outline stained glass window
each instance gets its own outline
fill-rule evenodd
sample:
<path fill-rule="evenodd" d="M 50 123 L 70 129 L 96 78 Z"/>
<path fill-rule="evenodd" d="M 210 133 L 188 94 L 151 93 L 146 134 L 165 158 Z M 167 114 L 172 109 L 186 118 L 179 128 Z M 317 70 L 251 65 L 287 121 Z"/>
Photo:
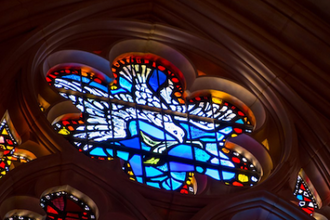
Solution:
<path fill-rule="evenodd" d="M 12 165 L 12 163 L 26 163 L 30 160 L 28 158 L 22 155 L 17 154 L 17 148 L 18 144 L 13 135 L 7 123 L 6 119 L 3 119 L 1 123 L 0 124 L 0 156 L 1 154 L 0 163 L 0 178 L 1 178 L 5 175 L 6 175 Z"/>
<path fill-rule="evenodd" d="M 112 69 L 114 80 L 101 73 L 83 70 L 86 68 L 60 67 L 54 68 L 48 72 L 46 79 L 49 84 L 57 89 L 60 95 L 69 100 L 83 113 L 78 117 L 74 118 L 64 117 L 55 121 L 52 126 L 58 133 L 63 135 L 82 152 L 91 157 L 101 160 L 109 160 L 115 157 L 120 158 L 125 162 L 123 168 L 131 179 L 153 187 L 185 193 L 194 193 L 195 180 L 194 173 L 205 174 L 228 185 L 239 186 L 253 186 L 259 181 L 260 171 L 246 158 L 241 153 L 225 148 L 225 143 L 228 138 L 244 133 L 251 133 L 253 128 L 246 114 L 236 106 L 209 93 L 196 95 L 189 99 L 185 98 L 185 91 L 184 79 L 181 73 L 167 61 L 153 55 L 129 55 L 114 62 Z"/>
<path fill-rule="evenodd" d="M 314 213 L 315 209 L 318 209 L 318 205 L 314 196 L 310 190 L 308 186 L 304 180 L 299 174 L 298 176 L 294 194 L 297 198 L 299 201 L 299 207 L 308 214 L 311 215 Z"/>
<path fill-rule="evenodd" d="M 46 220 L 73 220 L 77 219 L 81 220 L 82 219 L 91 220 L 96 219 L 95 215 L 90 207 L 86 203 L 75 196 L 64 191 L 61 191 L 52 193 L 46 195 L 41 198 L 41 207 L 45 210 L 46 214 Z"/>

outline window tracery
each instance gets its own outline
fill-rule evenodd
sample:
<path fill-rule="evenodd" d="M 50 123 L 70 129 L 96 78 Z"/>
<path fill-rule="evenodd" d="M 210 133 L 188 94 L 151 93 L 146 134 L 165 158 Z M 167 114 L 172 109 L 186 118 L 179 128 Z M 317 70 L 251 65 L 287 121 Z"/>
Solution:
<path fill-rule="evenodd" d="M 113 65 L 112 70 L 114 78 L 112 82 L 108 76 L 85 67 L 69 66 L 58 66 L 49 71 L 46 77 L 48 84 L 56 88 L 61 96 L 70 100 L 83 113 L 78 117 L 66 117 L 58 118 L 52 125 L 58 133 L 63 135 L 82 152 L 94 158 L 102 160 L 110 160 L 114 157 L 118 157 L 125 161 L 123 168 L 131 179 L 158 188 L 177 191 L 184 193 L 196 193 L 196 187 L 195 172 L 207 175 L 228 185 L 239 186 L 251 186 L 256 184 L 260 177 L 260 171 L 256 169 L 253 163 L 237 152 L 225 147 L 226 139 L 244 133 L 251 133 L 253 128 L 245 112 L 232 104 L 215 96 L 211 92 L 196 94 L 191 98 L 186 98 L 184 80 L 181 73 L 167 61 L 151 54 L 139 55 L 130 55 L 119 58 Z"/>

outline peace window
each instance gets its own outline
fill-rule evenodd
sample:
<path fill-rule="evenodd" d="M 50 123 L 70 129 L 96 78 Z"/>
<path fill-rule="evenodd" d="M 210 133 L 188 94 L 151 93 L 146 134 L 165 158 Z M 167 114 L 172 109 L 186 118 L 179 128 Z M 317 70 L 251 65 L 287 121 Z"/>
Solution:
<path fill-rule="evenodd" d="M 253 186 L 259 181 L 262 171 L 256 166 L 256 162 L 234 150 L 226 147 L 227 138 L 232 138 L 244 133 L 252 133 L 253 125 L 247 113 L 247 109 L 243 109 L 224 99 L 223 92 L 211 90 L 199 91 L 188 96 L 185 92 L 185 79 L 181 71 L 168 61 L 154 54 L 129 53 L 121 55 L 112 64 L 113 79 L 101 72 L 91 67 L 78 64 L 62 64 L 55 66 L 48 71 L 46 79 L 50 86 L 54 87 L 60 95 L 69 100 L 80 110 L 81 114 L 66 114 L 56 118 L 52 124 L 55 130 L 60 134 L 64 136 L 81 152 L 93 158 L 101 160 L 110 160 L 115 157 L 123 160 L 123 169 L 128 175 L 130 179 L 157 188 L 189 194 L 196 194 L 197 185 L 194 173 L 206 175 L 227 185 L 238 186 Z"/>

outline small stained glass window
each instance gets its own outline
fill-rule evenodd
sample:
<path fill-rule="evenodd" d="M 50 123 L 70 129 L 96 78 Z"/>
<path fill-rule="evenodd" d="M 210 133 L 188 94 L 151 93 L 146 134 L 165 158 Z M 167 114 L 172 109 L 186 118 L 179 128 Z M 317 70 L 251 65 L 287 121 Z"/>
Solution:
<path fill-rule="evenodd" d="M 187 194 L 196 192 L 196 181 L 193 173 L 203 174 L 229 185 L 238 186 L 253 186 L 260 180 L 260 172 L 253 163 L 241 154 L 225 147 L 225 143 L 228 138 L 237 136 L 243 133 L 251 133 L 253 128 L 247 115 L 236 106 L 209 93 L 205 95 L 199 94 L 189 99 L 185 98 L 185 82 L 182 74 L 167 61 L 153 55 L 146 55 L 130 55 L 117 60 L 112 67 L 113 79 L 99 72 L 82 67 L 59 66 L 52 69 L 47 74 L 46 79 L 49 84 L 57 89 L 60 95 L 69 100 L 81 111 L 80 117 L 65 117 L 56 120 L 53 124 L 54 129 L 60 134 L 65 136 L 79 151 L 93 158 L 101 160 L 110 160 L 114 158 L 121 158 L 124 162 L 123 168 L 131 179 L 157 188 L 181 192 Z"/>
<path fill-rule="evenodd" d="M 92 220 L 97 219 L 91 208 L 83 201 L 75 196 L 64 191 L 60 191 L 58 192 L 51 193 L 42 197 L 40 203 L 41 207 L 45 210 L 46 214 L 46 220 L 70 220 L 81 219 Z"/>
<path fill-rule="evenodd" d="M 7 173 L 10 169 L 12 165 L 12 163 L 25 163 L 30 162 L 28 158 L 22 155 L 17 154 L 17 150 L 18 144 L 12 133 L 12 132 L 9 127 L 6 119 L 3 119 L 0 124 L 0 150 L 1 154 L 0 161 L 0 178 L 1 178 L 7 174 Z"/>
<path fill-rule="evenodd" d="M 314 196 L 310 190 L 308 186 L 304 180 L 299 174 L 298 176 L 294 194 L 299 201 L 299 207 L 308 214 L 311 215 L 314 213 L 315 209 L 318 209 L 318 205 Z"/>

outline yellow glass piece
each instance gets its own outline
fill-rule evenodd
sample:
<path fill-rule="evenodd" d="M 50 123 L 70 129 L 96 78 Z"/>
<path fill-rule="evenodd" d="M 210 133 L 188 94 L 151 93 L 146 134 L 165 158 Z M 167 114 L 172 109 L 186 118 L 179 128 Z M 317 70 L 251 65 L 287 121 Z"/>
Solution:
<path fill-rule="evenodd" d="M 181 93 L 180 92 L 176 92 L 173 94 L 177 97 L 181 97 Z"/>
<path fill-rule="evenodd" d="M 9 166 L 11 165 L 12 161 L 8 160 L 7 162 Z"/>
<path fill-rule="evenodd" d="M 230 151 L 226 148 L 222 148 L 222 151 L 225 153 L 229 153 Z"/>
<path fill-rule="evenodd" d="M 6 129 L 3 129 L 2 134 L 4 135 L 8 135 L 8 131 L 7 133 Z"/>
<path fill-rule="evenodd" d="M 134 175 L 132 171 L 128 171 L 128 174 L 132 176 Z"/>
<path fill-rule="evenodd" d="M 6 171 L 2 171 L 1 174 L 4 175 L 6 174 Z"/>
<path fill-rule="evenodd" d="M 114 85 L 113 85 L 109 87 L 111 88 L 109 89 L 114 90 L 118 88 L 118 87 Z"/>
<path fill-rule="evenodd" d="M 12 146 L 7 146 L 6 149 L 11 150 L 15 147 Z"/>
<path fill-rule="evenodd" d="M 238 135 L 236 134 L 232 134 L 231 137 L 236 137 Z"/>
<path fill-rule="evenodd" d="M 142 69 L 142 73 L 144 73 L 146 69 L 148 70 L 146 71 L 151 71 L 151 69 L 149 68 L 146 68 L 146 65 L 141 65 Z M 135 65 L 136 72 L 139 72 L 139 65 Z"/>
<path fill-rule="evenodd" d="M 154 158 L 154 157 L 144 162 L 144 164 L 157 164 L 158 163 L 160 159 L 158 158 Z"/>
<path fill-rule="evenodd" d="M 82 68 L 81 71 L 81 75 L 86 77 L 87 75 L 88 77 L 88 72 L 89 72 L 87 68 Z"/>
<path fill-rule="evenodd" d="M 135 178 L 131 177 L 128 179 L 135 181 L 136 181 Z"/>
<path fill-rule="evenodd" d="M 238 180 L 241 182 L 248 182 L 249 179 L 247 175 L 243 174 L 239 174 L 238 176 Z"/>
<path fill-rule="evenodd" d="M 5 149 L 6 149 L 4 145 L 0 144 L 0 148 Z"/>
<path fill-rule="evenodd" d="M 222 102 L 222 100 L 218 98 L 214 97 L 212 97 L 212 102 L 217 104 L 221 104 Z"/>
<path fill-rule="evenodd" d="M 62 128 L 58 133 L 64 135 L 69 135 L 70 133 L 66 128 Z"/>
<path fill-rule="evenodd" d="M 178 100 L 180 104 L 184 104 L 185 103 L 183 99 L 179 98 Z"/>
<path fill-rule="evenodd" d="M 7 156 L 7 159 L 10 160 L 12 159 L 12 156 Z"/>
<path fill-rule="evenodd" d="M 269 150 L 269 144 L 267 139 L 263 140 L 265 141 L 262 141 L 263 147 L 264 145 L 266 149 Z"/>
<path fill-rule="evenodd" d="M 127 167 L 131 167 L 129 163 L 128 162 Z"/>
<path fill-rule="evenodd" d="M 106 158 L 109 160 L 113 160 L 114 159 L 110 157 Z"/>

